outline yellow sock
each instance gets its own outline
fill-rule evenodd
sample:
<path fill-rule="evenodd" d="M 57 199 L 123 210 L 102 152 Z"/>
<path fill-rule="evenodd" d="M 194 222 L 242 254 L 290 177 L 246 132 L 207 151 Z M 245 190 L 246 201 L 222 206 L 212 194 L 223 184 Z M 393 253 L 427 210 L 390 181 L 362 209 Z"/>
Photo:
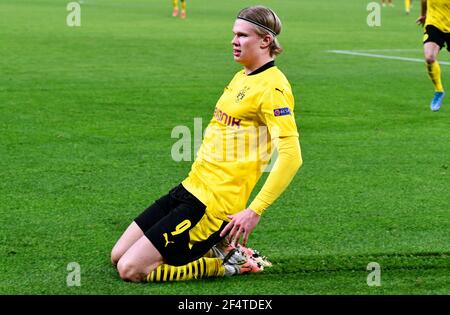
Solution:
<path fill-rule="evenodd" d="M 408 14 L 410 12 L 411 0 L 405 0 L 405 10 Z"/>
<path fill-rule="evenodd" d="M 427 69 L 428 75 L 433 83 L 436 92 L 443 92 L 444 90 L 441 79 L 441 73 L 440 66 L 437 60 L 430 64 L 427 63 Z"/>
<path fill-rule="evenodd" d="M 182 11 L 185 11 L 186 7 L 186 1 L 185 0 L 181 0 L 181 3 Z"/>
<path fill-rule="evenodd" d="M 220 258 L 208 258 L 202 257 L 202 258 L 182 266 L 174 266 L 163 264 L 158 267 L 147 275 L 147 281 L 150 282 L 183 281 L 208 277 L 221 277 L 225 276 L 225 269 Z"/>
<path fill-rule="evenodd" d="M 211 249 L 202 257 L 211 258 L 216 258 L 216 257 Z"/>
<path fill-rule="evenodd" d="M 173 0 L 173 7 L 174 9 L 178 9 L 178 0 Z"/>

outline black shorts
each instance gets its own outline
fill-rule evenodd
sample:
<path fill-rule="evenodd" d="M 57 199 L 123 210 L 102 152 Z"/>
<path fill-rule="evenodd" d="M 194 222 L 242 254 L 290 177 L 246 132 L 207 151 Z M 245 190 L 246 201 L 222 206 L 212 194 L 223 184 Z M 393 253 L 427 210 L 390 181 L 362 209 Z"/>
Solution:
<path fill-rule="evenodd" d="M 432 25 L 427 25 L 424 32 L 424 38 L 423 43 L 432 42 L 436 43 L 441 49 L 445 46 L 443 45 L 446 44 L 447 49 L 450 53 L 450 33 L 445 33 L 436 27 Z"/>
<path fill-rule="evenodd" d="M 205 218 L 206 206 L 181 185 L 181 184 L 171 189 L 169 193 L 156 201 L 145 210 L 134 220 L 147 237 L 158 250 L 167 264 L 177 266 L 184 265 L 201 257 L 207 253 L 210 248 L 221 240 L 220 233 L 227 223 L 221 221 L 216 230 L 212 229 L 210 233 L 201 241 L 192 244 L 190 237 L 190 232 L 200 221 L 205 222 Z"/>

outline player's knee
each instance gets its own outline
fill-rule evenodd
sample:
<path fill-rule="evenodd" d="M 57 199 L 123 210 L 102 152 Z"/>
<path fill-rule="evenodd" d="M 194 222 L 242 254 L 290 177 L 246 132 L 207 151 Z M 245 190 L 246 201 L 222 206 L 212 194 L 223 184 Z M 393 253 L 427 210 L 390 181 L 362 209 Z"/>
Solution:
<path fill-rule="evenodd" d="M 119 244 L 120 243 L 116 243 L 112 250 L 111 251 L 111 260 L 112 264 L 116 266 L 118 263 L 120 259 L 123 255 L 125 251 L 123 249 Z"/>
<path fill-rule="evenodd" d="M 128 281 L 137 282 L 141 281 L 138 270 L 137 266 L 133 263 L 127 260 L 122 259 L 118 261 L 117 265 L 117 269 L 119 273 L 120 278 L 125 281 Z"/>
<path fill-rule="evenodd" d="M 121 253 L 114 247 L 111 252 L 111 261 L 114 266 L 118 264 L 119 260 L 121 257 Z"/>
<path fill-rule="evenodd" d="M 436 56 L 435 58 L 434 54 L 429 53 L 431 54 L 427 54 L 426 53 L 425 58 L 426 63 L 430 64 L 436 61 Z"/>

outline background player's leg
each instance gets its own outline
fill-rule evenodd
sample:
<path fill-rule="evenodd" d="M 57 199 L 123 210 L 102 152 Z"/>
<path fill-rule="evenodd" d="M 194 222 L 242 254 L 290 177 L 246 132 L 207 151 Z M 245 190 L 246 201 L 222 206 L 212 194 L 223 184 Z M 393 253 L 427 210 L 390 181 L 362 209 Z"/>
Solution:
<path fill-rule="evenodd" d="M 428 42 L 424 44 L 424 52 L 428 75 L 432 82 L 434 86 L 435 90 L 433 98 L 431 102 L 430 107 L 432 111 L 438 111 L 442 104 L 445 94 L 441 78 L 441 71 L 440 66 L 437 59 L 440 49 L 439 45 L 433 42 Z"/>
<path fill-rule="evenodd" d="M 424 44 L 424 55 L 427 66 L 427 71 L 430 78 L 433 83 L 436 92 L 440 92 L 444 91 L 441 79 L 440 71 L 440 67 L 437 59 L 440 49 L 439 45 L 433 42 L 428 42 Z"/>
<path fill-rule="evenodd" d="M 409 16 L 411 4 L 411 0 L 404 0 L 405 2 L 405 10 L 406 14 L 408 14 Z"/>
<path fill-rule="evenodd" d="M 172 16 L 175 17 L 178 15 L 178 0 L 173 0 L 173 11 Z"/>
<path fill-rule="evenodd" d="M 186 0 L 181 0 L 181 5 L 182 9 L 181 14 L 181 18 L 184 18 L 182 19 L 186 18 Z"/>

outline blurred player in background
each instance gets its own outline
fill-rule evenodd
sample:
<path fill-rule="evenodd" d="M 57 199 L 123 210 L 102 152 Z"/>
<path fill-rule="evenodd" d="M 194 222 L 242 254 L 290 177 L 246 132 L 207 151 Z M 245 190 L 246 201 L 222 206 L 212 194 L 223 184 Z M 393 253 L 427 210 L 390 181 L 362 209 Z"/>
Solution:
<path fill-rule="evenodd" d="M 382 6 L 385 7 L 386 5 L 386 1 L 390 7 L 393 7 L 394 5 L 392 1 L 393 0 L 381 0 Z"/>
<path fill-rule="evenodd" d="M 432 111 L 438 111 L 442 104 L 445 94 L 444 88 L 442 83 L 440 66 L 437 58 L 440 51 L 446 44 L 447 50 L 450 51 L 450 0 L 422 0 L 421 15 L 416 22 L 419 24 L 424 25 L 424 37 L 423 41 L 424 45 L 424 55 L 426 63 L 428 75 L 433 83 L 435 90 L 434 96 L 431 102 L 430 107 Z"/>
<path fill-rule="evenodd" d="M 410 13 L 411 6 L 412 4 L 412 0 L 404 0 L 405 4 L 405 11 L 408 16 Z"/>
<path fill-rule="evenodd" d="M 181 13 L 180 17 L 183 19 L 187 18 L 186 17 L 186 0 L 180 0 L 181 4 Z M 173 10 L 172 15 L 173 17 L 177 17 L 179 12 L 178 1 L 179 0 L 172 0 L 173 2 Z"/>
<path fill-rule="evenodd" d="M 186 179 L 164 196 L 151 205 L 134 220 L 116 243 L 111 254 L 111 259 L 123 280 L 136 282 L 145 281 L 153 282 L 187 280 L 208 277 L 220 277 L 252 272 L 259 272 L 271 264 L 255 251 L 246 247 L 249 235 L 259 222 L 262 214 L 281 194 L 288 186 L 302 163 L 298 132 L 294 116 L 294 99 L 289 82 L 284 75 L 275 65 L 275 57 L 283 51 L 277 38 L 281 31 L 281 21 L 271 9 L 259 5 L 241 10 L 234 23 L 232 44 L 234 60 L 243 66 L 243 70 L 239 71 L 225 89 L 217 104 L 196 158 Z M 247 207 L 250 195 L 268 163 L 272 149 L 276 146 L 278 150 L 278 157 L 262 188 Z M 260 143 L 262 147 L 254 146 L 250 144 Z M 244 141 L 244 145 L 239 145 L 240 139 Z"/>

